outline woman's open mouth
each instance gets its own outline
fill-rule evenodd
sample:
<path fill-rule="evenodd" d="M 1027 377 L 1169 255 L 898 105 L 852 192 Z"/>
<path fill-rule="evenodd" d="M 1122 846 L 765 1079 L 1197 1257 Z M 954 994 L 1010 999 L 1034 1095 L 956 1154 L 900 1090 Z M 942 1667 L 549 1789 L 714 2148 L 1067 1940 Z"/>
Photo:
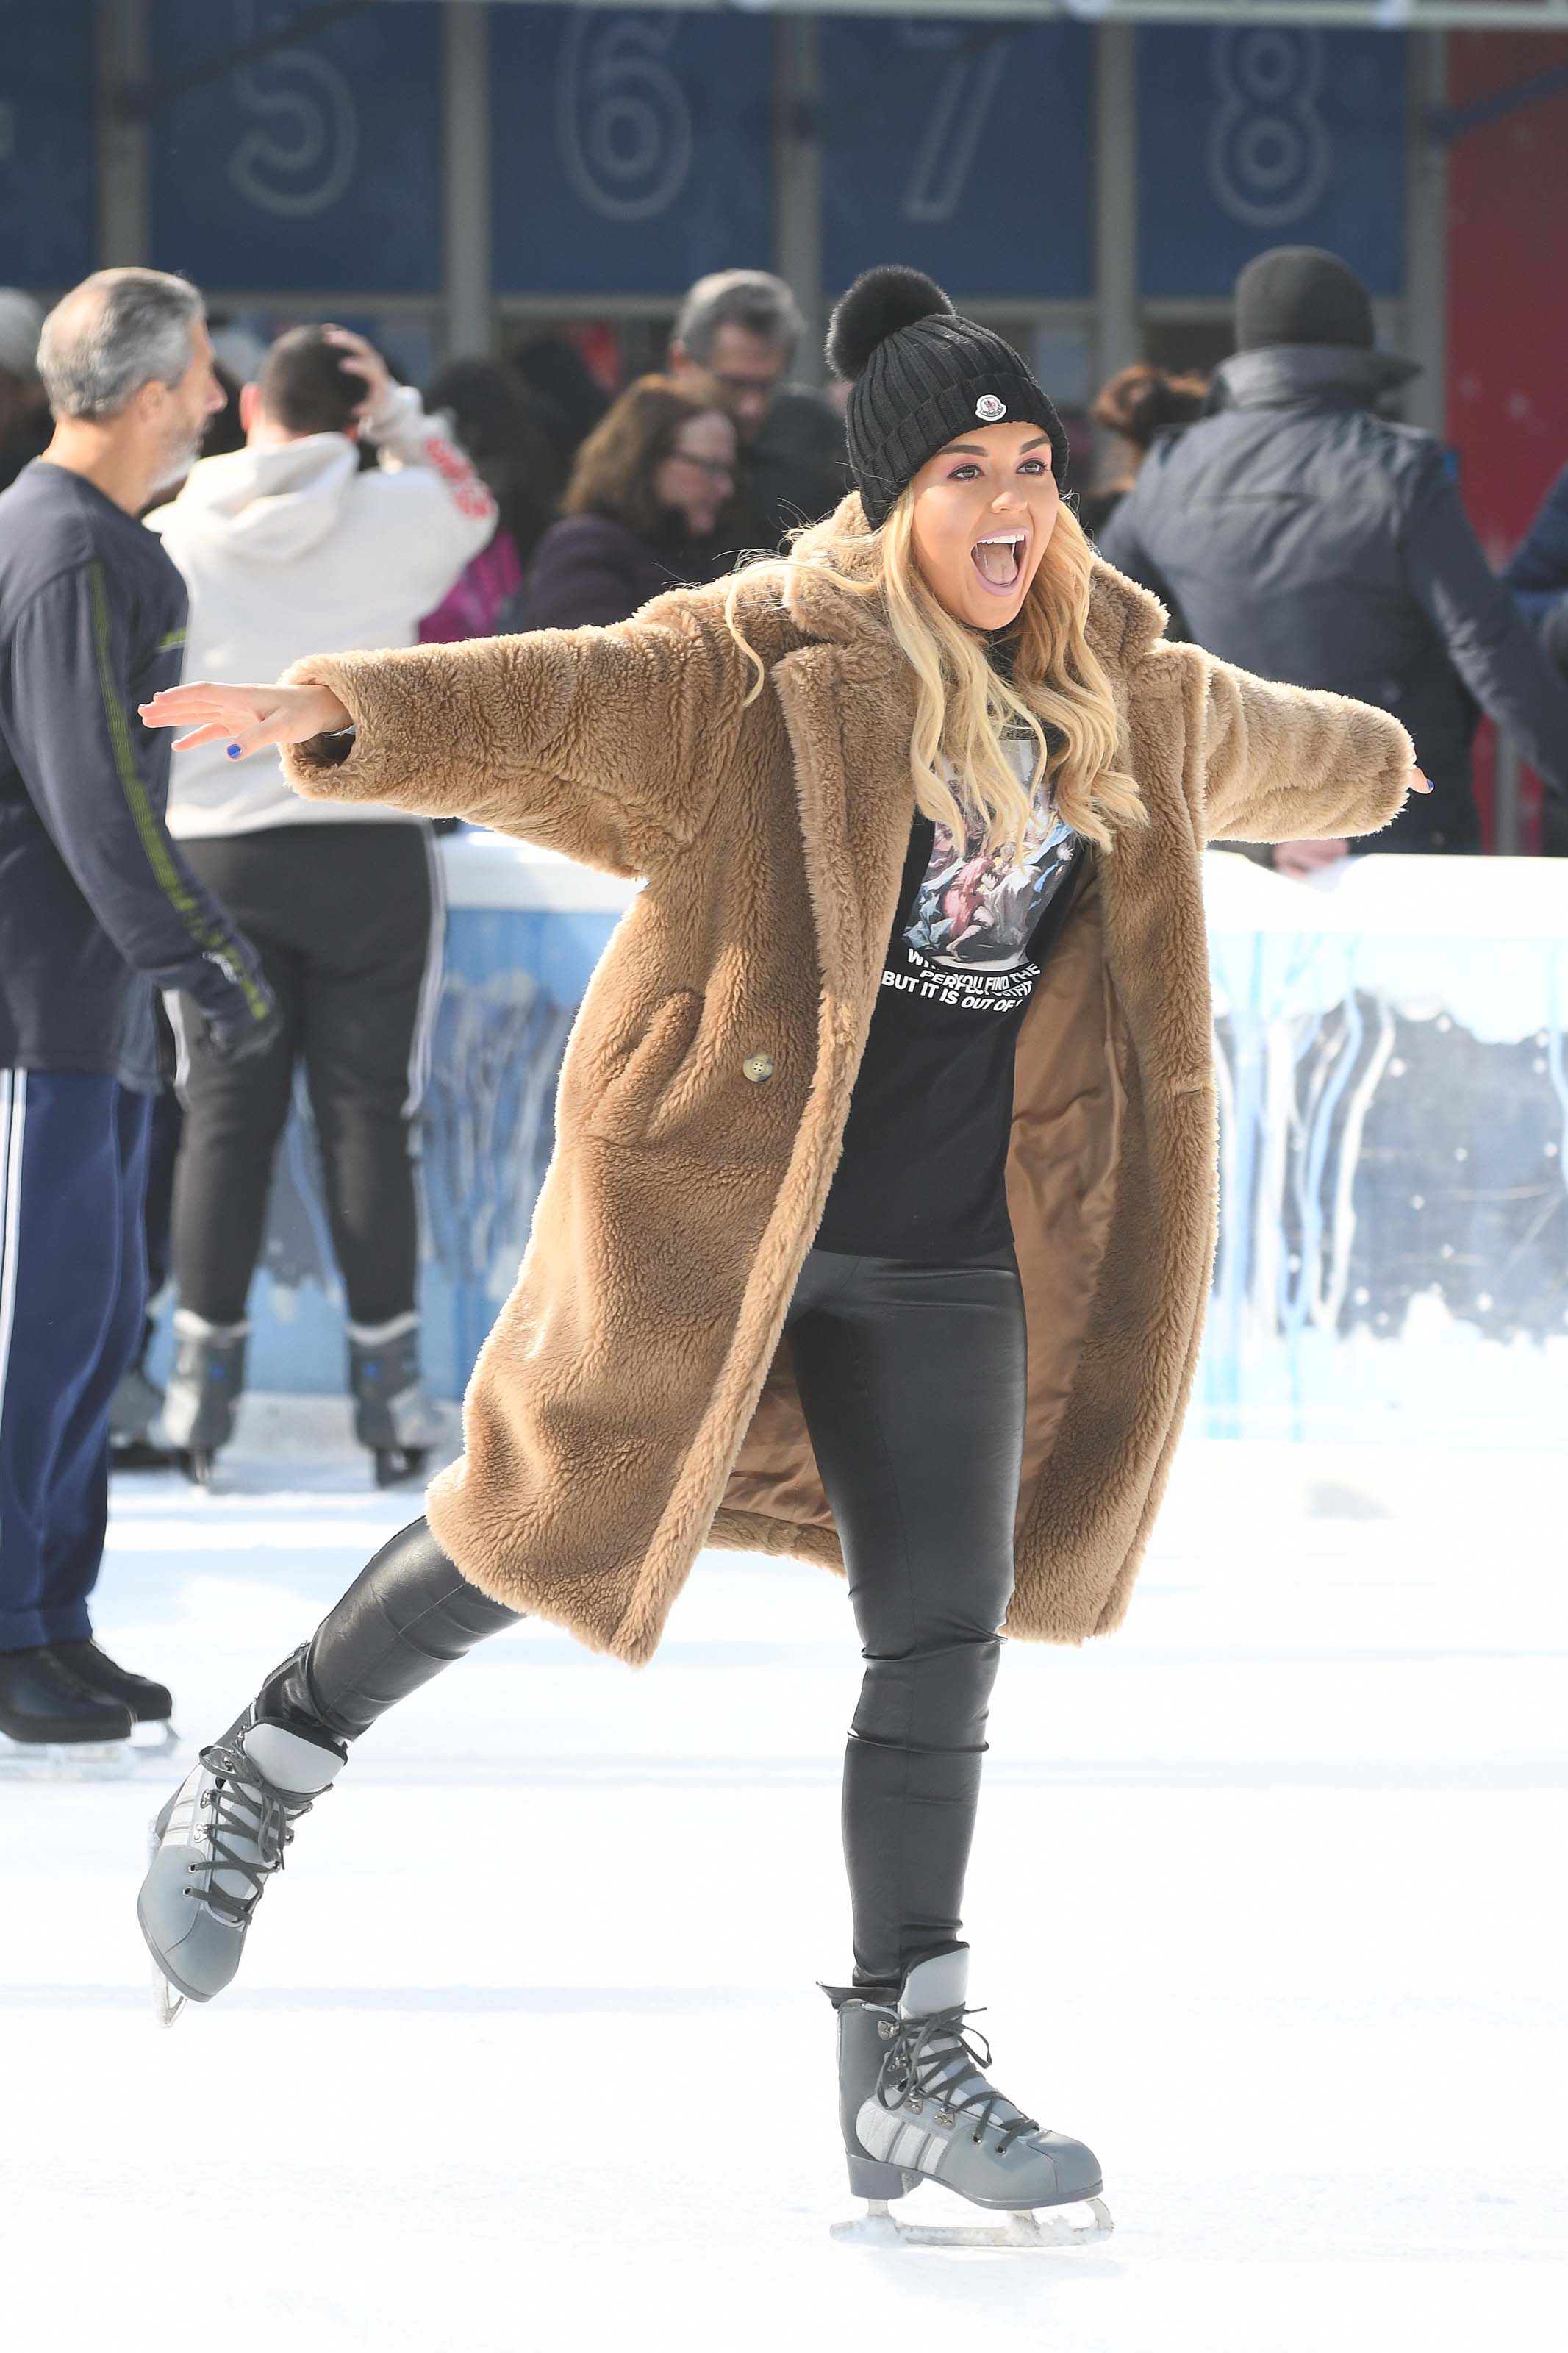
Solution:
<path fill-rule="evenodd" d="M 993 591 L 1004 593 L 1016 586 L 1019 581 L 1029 535 L 1026 528 L 1021 528 L 987 534 L 972 546 L 972 560 L 984 584 Z"/>

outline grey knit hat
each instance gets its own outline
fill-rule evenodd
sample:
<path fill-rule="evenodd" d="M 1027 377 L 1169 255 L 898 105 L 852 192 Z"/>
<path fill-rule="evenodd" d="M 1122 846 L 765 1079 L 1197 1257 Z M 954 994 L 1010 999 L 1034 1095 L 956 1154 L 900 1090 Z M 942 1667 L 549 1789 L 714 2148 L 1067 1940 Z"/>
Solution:
<path fill-rule="evenodd" d="M 920 467 L 968 427 L 1008 421 L 1035 423 L 1050 437 L 1053 472 L 1059 490 L 1065 482 L 1068 440 L 1056 409 L 1019 353 L 993 330 L 956 313 L 950 300 L 930 278 L 912 269 L 892 265 L 866 271 L 847 291 L 834 311 L 826 348 L 834 372 L 851 382 L 846 417 L 849 467 L 868 522 L 878 528 Z"/>

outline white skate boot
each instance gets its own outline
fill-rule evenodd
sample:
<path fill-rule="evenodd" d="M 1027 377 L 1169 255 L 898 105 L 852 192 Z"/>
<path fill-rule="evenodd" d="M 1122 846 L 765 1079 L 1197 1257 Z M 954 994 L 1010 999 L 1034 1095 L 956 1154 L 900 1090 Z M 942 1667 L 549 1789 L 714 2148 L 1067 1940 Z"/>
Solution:
<path fill-rule="evenodd" d="M 189 2000 L 205 2002 L 226 1989 L 237 1971 L 255 1910 L 271 1875 L 281 1867 L 297 1822 L 331 1785 L 347 1761 L 347 1748 L 265 1716 L 266 1689 L 220 1739 L 201 1751 L 198 1764 L 160 1813 L 153 1826 L 153 1855 L 138 1899 L 138 1919 L 154 1962 L 154 1989 L 160 2021 L 170 2026 Z"/>
<path fill-rule="evenodd" d="M 1038 2248 L 1093 2243 L 1109 2236 L 1113 2223 L 1101 2198 L 1101 2167 L 1089 2147 L 1030 2120 L 980 2073 L 992 2060 L 984 2038 L 963 2025 L 968 1950 L 962 1947 L 912 1967 L 901 1989 L 826 1988 L 838 2013 L 840 2107 L 851 2189 L 869 2202 L 866 2218 L 834 2227 L 833 2237 L 847 2242 Z M 889 2212 L 889 2204 L 928 2179 L 1006 2220 L 992 2226 L 944 2226 L 901 2222 Z M 1075 2225 L 1039 2211 L 1086 2203 L 1092 2220 Z"/>

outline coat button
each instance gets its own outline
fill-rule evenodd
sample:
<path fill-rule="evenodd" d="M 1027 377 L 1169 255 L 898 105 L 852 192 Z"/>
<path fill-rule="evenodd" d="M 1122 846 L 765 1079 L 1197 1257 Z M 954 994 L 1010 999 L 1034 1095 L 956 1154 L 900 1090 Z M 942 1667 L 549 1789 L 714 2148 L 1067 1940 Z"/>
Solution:
<path fill-rule="evenodd" d="M 773 1059 L 765 1053 L 758 1052 L 746 1057 L 742 1066 L 744 1076 L 751 1082 L 763 1082 L 773 1077 L 774 1067 Z"/>

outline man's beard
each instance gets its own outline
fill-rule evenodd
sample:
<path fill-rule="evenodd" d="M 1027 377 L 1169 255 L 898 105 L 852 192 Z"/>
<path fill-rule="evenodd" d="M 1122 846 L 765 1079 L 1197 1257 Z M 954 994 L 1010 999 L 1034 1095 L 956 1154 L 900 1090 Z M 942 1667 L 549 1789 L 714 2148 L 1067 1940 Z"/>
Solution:
<path fill-rule="evenodd" d="M 152 485 L 151 496 L 177 489 L 189 474 L 199 456 L 203 436 L 202 429 L 182 428 L 177 440 L 172 439 L 160 462 L 159 470 Z"/>

